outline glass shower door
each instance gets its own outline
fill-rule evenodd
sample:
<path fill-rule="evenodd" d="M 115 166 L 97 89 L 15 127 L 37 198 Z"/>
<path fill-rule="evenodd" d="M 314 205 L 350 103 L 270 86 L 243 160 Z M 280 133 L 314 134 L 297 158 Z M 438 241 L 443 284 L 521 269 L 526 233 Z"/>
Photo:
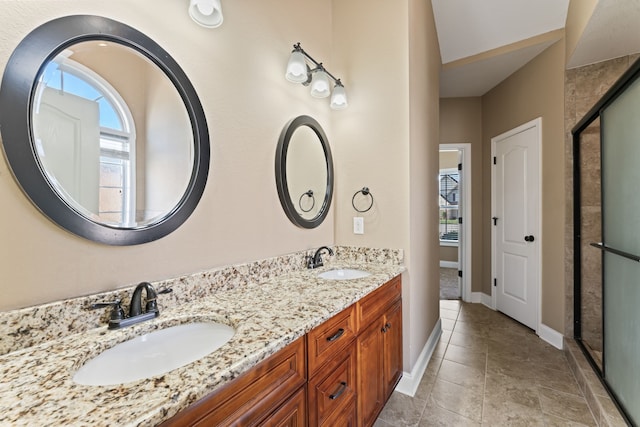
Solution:
<path fill-rule="evenodd" d="M 640 426 L 640 233 L 640 79 L 636 79 L 627 89 L 601 112 L 602 138 L 602 184 L 603 244 L 605 248 L 603 268 L 604 286 L 604 346 L 603 377 L 633 423 Z"/>

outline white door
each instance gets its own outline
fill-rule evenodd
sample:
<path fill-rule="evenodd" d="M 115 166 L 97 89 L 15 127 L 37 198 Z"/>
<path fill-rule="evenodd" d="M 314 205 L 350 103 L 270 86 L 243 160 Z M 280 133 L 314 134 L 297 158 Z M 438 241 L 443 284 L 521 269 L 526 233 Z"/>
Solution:
<path fill-rule="evenodd" d="M 494 154 L 493 192 L 494 196 L 494 289 L 496 309 L 537 331 L 538 317 L 539 276 L 540 219 L 539 182 L 539 153 L 541 129 L 541 120 L 537 119 L 492 139 Z"/>
<path fill-rule="evenodd" d="M 54 184 L 58 186 L 60 191 L 68 195 L 81 207 L 95 214 L 99 214 L 100 146 L 99 103 L 69 93 L 65 93 L 51 88 L 45 88 L 41 95 L 37 113 L 33 115 L 34 127 L 34 135 L 40 159 Z"/>

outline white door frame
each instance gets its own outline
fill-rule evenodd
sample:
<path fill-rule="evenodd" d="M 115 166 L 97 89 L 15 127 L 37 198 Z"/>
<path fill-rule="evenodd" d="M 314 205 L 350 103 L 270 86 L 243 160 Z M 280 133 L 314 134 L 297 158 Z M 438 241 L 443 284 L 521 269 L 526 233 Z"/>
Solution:
<path fill-rule="evenodd" d="M 471 261 L 472 257 L 472 233 L 471 198 L 472 191 L 471 178 L 471 143 L 443 143 L 439 145 L 439 150 L 459 150 L 462 154 L 462 166 L 463 164 L 461 205 L 459 208 L 459 216 L 463 217 L 462 238 L 463 244 L 458 246 L 458 260 L 463 259 L 463 265 L 458 264 L 458 268 L 463 271 L 461 296 L 463 301 L 468 302 L 472 302 L 471 282 L 472 272 L 472 265 Z"/>
<path fill-rule="evenodd" d="M 539 261 L 537 279 L 535 284 L 538 288 L 537 297 L 537 310 L 536 333 L 540 336 L 542 313 L 542 285 L 542 267 L 542 240 L 543 236 L 542 229 L 542 162 L 542 117 L 537 118 L 491 139 L 491 160 L 496 156 L 496 145 L 497 141 L 507 138 L 533 127 L 538 127 L 538 136 L 537 147 L 539 159 L 538 172 L 538 184 L 540 191 L 540 199 L 537 207 L 538 229 L 538 234 L 535 238 L 539 241 L 538 246 L 538 259 Z M 497 293 L 494 286 L 493 280 L 496 276 L 496 254 L 497 244 L 496 228 L 492 222 L 491 243 L 491 271 L 492 283 L 490 283 L 491 289 L 491 308 L 497 310 Z M 492 217 L 496 217 L 496 168 L 491 166 L 491 207 Z"/>

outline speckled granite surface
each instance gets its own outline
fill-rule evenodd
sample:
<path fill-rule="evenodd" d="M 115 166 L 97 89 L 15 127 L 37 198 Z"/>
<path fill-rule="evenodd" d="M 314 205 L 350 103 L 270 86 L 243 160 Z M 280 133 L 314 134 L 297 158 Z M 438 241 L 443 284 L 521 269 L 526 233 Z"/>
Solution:
<path fill-rule="evenodd" d="M 154 284 L 157 290 L 170 285 L 175 292 L 160 296 L 161 317 L 119 331 L 107 331 L 106 326 L 80 327 L 80 319 L 90 313 L 83 308 L 92 302 L 122 294 L 127 302 L 130 289 L 0 314 L 0 333 L 36 337 L 30 340 L 13 339 L 13 348 L 0 357 L 0 425 L 153 426 L 183 409 L 279 350 L 403 271 L 401 251 L 338 247 L 335 257 L 330 257 L 325 267 L 311 271 L 304 268 L 304 252 L 242 265 L 223 268 Z M 73 383 L 72 374 L 86 361 L 105 349 L 139 334 L 176 324 L 203 320 L 210 320 L 228 324 L 237 330 L 235 336 L 219 350 L 195 362 L 161 376 L 117 386 L 83 386 Z M 369 271 L 373 274 L 366 278 L 344 281 L 330 281 L 317 278 L 317 273 L 336 267 L 350 267 Z M 46 324 L 53 316 L 56 321 L 49 332 Z"/>

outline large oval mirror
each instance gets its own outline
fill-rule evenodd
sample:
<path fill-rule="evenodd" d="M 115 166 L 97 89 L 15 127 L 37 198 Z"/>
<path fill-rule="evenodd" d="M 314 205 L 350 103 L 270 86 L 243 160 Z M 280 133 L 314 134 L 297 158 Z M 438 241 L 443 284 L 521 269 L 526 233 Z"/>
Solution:
<path fill-rule="evenodd" d="M 117 245 L 138 244 L 158 239 L 173 231 L 185 221 L 198 203 L 205 186 L 209 164 L 208 130 L 201 104 L 189 80 L 175 61 L 157 44 L 137 30 L 106 18 L 91 16 L 70 16 L 46 23 L 29 34 L 18 46 L 7 64 L 0 89 L 0 108 L 3 112 L 0 123 L 3 146 L 14 174 L 22 188 L 37 207 L 51 219 L 71 232 L 98 242 Z"/>
<path fill-rule="evenodd" d="M 276 152 L 276 183 L 280 200 L 287 217 L 296 225 L 305 228 L 314 228 L 320 225 L 327 216 L 332 199 L 333 185 L 333 165 L 331 151 L 325 134 L 322 128 L 316 120 L 308 116 L 300 116 L 290 121 L 284 128 L 279 140 Z"/>

